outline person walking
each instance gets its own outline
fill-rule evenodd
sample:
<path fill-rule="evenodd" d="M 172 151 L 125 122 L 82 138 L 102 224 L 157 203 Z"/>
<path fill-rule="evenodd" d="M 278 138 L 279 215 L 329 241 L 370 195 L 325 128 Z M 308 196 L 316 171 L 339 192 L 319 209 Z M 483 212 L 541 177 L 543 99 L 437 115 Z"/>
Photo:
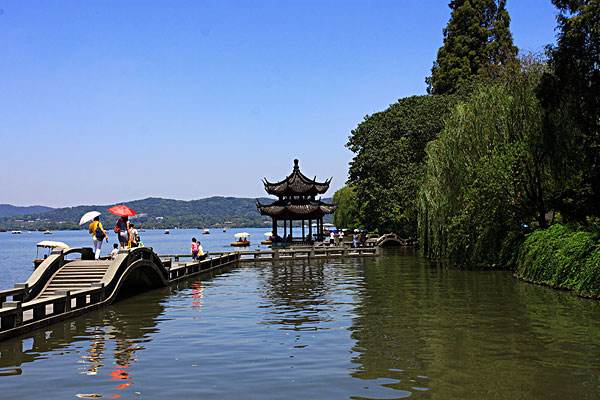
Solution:
<path fill-rule="evenodd" d="M 99 259 L 100 257 L 102 244 L 105 239 L 108 243 L 108 236 L 101 223 L 97 215 L 90 224 L 88 230 L 92 237 L 93 245 L 94 249 L 95 259 Z"/>
<path fill-rule="evenodd" d="M 129 241 L 129 224 L 127 216 L 121 216 L 117 221 L 115 226 L 114 231 L 118 236 L 119 244 L 121 250 L 126 249 Z"/>

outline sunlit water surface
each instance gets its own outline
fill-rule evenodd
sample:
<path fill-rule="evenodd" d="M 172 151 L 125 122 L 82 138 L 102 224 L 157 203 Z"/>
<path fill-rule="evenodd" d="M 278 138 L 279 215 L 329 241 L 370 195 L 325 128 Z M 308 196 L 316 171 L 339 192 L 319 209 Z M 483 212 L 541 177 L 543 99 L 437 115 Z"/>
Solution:
<path fill-rule="evenodd" d="M 374 399 L 417 398 L 456 399 L 597 399 L 600 392 L 600 308 L 597 302 L 579 299 L 569 294 L 518 282 L 509 273 L 457 271 L 434 267 L 418 256 L 388 251 L 379 259 L 246 265 L 133 297 L 87 315 L 28 334 L 20 338 L 0 342 L 0 398 L 40 399 L 100 398 L 180 398 L 251 399 L 255 398 Z M 16 237 L 0 233 L 2 287 L 25 280 L 31 271 L 32 244 L 43 235 L 31 233 Z M 167 236 L 158 231 L 145 231 L 145 242 L 160 252 L 187 252 L 188 240 L 199 231 L 181 231 Z M 208 251 L 224 250 L 234 231 L 201 236 Z M 58 232 L 51 238 L 75 245 L 85 244 L 88 237 L 80 232 Z M 257 238 L 265 230 L 251 231 Z"/>

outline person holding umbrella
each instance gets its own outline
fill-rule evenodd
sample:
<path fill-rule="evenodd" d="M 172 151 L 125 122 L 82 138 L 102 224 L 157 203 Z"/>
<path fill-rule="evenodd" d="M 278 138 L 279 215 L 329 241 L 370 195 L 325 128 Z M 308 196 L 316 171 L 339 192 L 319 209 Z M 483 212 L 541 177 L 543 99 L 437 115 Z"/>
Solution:
<path fill-rule="evenodd" d="M 80 220 L 79 225 L 83 225 L 91 221 L 88 227 L 88 232 L 92 237 L 95 259 L 99 259 L 101 252 L 101 247 L 104 240 L 108 241 L 108 236 L 101 223 L 99 219 L 101 213 L 97 211 L 90 211 L 83 215 Z"/>
<path fill-rule="evenodd" d="M 129 226 L 128 217 L 133 216 L 137 214 L 137 212 L 130 208 L 124 205 L 117 205 L 108 209 L 109 212 L 120 217 L 117 221 L 113 231 L 118 235 L 120 249 L 126 249 L 128 245 L 129 241 Z"/>
<path fill-rule="evenodd" d="M 89 233 L 92 235 L 92 239 L 94 247 L 95 260 L 100 258 L 102 244 L 105 239 L 108 243 L 108 236 L 102 225 L 100 221 L 99 216 L 96 216 L 90 224 L 88 228 Z"/>

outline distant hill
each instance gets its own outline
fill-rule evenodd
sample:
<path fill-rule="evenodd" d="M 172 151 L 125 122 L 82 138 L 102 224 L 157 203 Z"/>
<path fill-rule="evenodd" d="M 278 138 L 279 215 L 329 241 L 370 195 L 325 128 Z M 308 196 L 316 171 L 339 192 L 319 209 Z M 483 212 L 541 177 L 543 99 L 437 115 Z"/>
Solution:
<path fill-rule="evenodd" d="M 48 212 L 54 210 L 53 208 L 44 206 L 29 206 L 21 207 L 8 204 L 0 204 L 0 218 L 26 214 L 40 214 Z"/>
<path fill-rule="evenodd" d="M 270 218 L 261 216 L 256 209 L 256 199 L 252 198 L 222 197 L 211 197 L 202 199 L 188 201 L 158 198 L 150 198 L 122 203 L 138 211 L 139 215 L 131 219 L 146 228 L 200 228 L 221 226 L 225 225 L 237 227 L 255 227 L 270 224 Z M 103 213 L 101 220 L 107 228 L 111 228 L 117 218 L 106 211 L 111 205 L 89 205 L 54 209 L 40 213 L 31 213 L 15 216 L 0 218 L 0 229 L 40 230 L 79 229 L 78 223 L 81 216 L 86 212 L 92 210 L 97 210 Z M 261 198 L 262 202 L 269 202 L 273 199 Z"/>

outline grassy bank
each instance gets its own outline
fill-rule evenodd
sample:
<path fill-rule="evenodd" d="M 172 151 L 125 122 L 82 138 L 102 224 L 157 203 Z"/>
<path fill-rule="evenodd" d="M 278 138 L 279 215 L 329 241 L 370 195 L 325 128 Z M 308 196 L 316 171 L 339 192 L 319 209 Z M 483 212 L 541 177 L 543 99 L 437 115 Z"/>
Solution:
<path fill-rule="evenodd" d="M 583 230 L 575 230 L 557 223 L 546 230 L 538 230 L 528 235 L 521 248 L 518 257 L 516 274 L 518 278 L 535 283 L 572 291 L 581 296 L 596 298 L 600 298 L 600 234 L 596 232 Z"/>

